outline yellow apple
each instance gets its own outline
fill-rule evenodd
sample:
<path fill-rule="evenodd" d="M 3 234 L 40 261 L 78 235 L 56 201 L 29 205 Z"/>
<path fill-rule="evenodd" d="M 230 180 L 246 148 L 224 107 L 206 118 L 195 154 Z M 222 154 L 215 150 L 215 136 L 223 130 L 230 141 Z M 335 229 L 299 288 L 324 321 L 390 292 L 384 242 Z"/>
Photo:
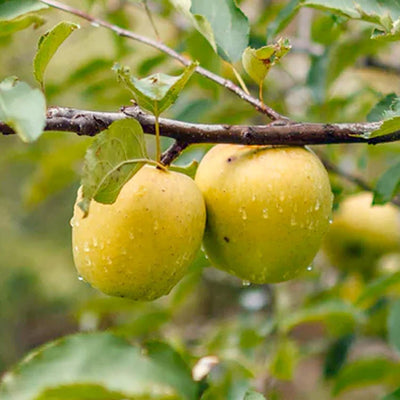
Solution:
<path fill-rule="evenodd" d="M 343 201 L 334 216 L 332 225 L 324 241 L 324 248 L 329 259 L 333 265 L 344 271 L 358 271 L 369 276 L 375 269 L 379 259 L 382 255 L 400 250 L 400 216 L 397 208 L 389 203 L 383 206 L 372 206 L 372 194 L 368 192 L 363 192 L 348 197 Z"/>
<path fill-rule="evenodd" d="M 72 221 L 72 237 L 74 261 L 79 274 L 94 287 L 109 295 L 126 297 L 137 300 L 152 300 L 167 294 L 183 276 L 199 250 L 203 235 L 205 223 L 205 206 L 201 193 L 192 179 L 185 175 L 175 172 L 168 172 L 149 166 L 144 166 L 124 185 L 115 203 L 106 205 L 91 201 L 89 216 L 83 219 L 83 213 L 76 204 Z"/>
<path fill-rule="evenodd" d="M 207 215 L 206 228 L 203 245 L 213 265 L 247 281 L 255 283 L 273 283 L 292 279 L 303 273 L 311 263 L 319 248 L 323 237 L 328 229 L 332 203 L 332 195 L 328 175 L 320 160 L 310 151 L 302 147 L 279 147 L 228 145 L 217 145 L 208 152 L 199 165 L 195 180 L 203 194 L 206 203 Z"/>

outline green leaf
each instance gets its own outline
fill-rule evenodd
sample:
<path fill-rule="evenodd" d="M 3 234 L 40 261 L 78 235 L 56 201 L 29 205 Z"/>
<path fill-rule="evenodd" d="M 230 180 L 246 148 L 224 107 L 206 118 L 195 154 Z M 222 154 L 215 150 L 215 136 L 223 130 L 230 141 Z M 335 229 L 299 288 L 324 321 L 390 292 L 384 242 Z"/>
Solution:
<path fill-rule="evenodd" d="M 212 28 L 210 23 L 204 16 L 200 15 L 193 15 L 191 12 L 191 4 L 192 6 L 191 0 L 170 0 L 174 7 L 183 14 L 189 19 L 190 19 L 193 25 L 206 39 L 214 50 L 217 53 L 217 46 Z"/>
<path fill-rule="evenodd" d="M 130 70 L 126 67 L 115 66 L 114 69 L 117 73 L 118 77 L 133 94 L 136 102 L 143 108 L 151 112 L 155 115 L 159 115 L 174 103 L 197 67 L 198 63 L 192 63 L 190 66 L 186 67 L 183 73 L 178 76 L 172 76 L 160 73 L 151 75 L 145 78 L 138 79 L 130 75 Z"/>
<path fill-rule="evenodd" d="M 400 272 L 396 272 L 396 273 L 381 277 L 369 283 L 364 289 L 357 300 L 356 304 L 359 306 L 366 302 L 374 301 L 378 298 L 387 293 L 390 288 L 399 284 L 400 282 Z"/>
<path fill-rule="evenodd" d="M 3 36 L 9 35 L 17 31 L 25 29 L 32 25 L 33 25 L 35 29 L 41 26 L 44 22 L 43 18 L 35 14 L 26 14 L 11 20 L 0 20 L 0 37 Z"/>
<path fill-rule="evenodd" d="M 398 388 L 398 389 L 391 393 L 385 396 L 382 400 L 400 400 L 400 388 Z"/>
<path fill-rule="evenodd" d="M 147 155 L 145 146 L 144 135 L 141 125 L 135 119 L 123 119 L 112 123 L 108 129 L 97 135 L 93 143 L 86 152 L 81 183 L 82 183 L 82 200 L 79 205 L 83 211 L 88 214 L 90 201 L 93 199 L 101 203 L 110 204 L 114 202 L 123 186 L 146 162 L 151 162 Z"/>
<path fill-rule="evenodd" d="M 399 191 L 400 187 L 400 161 L 399 161 L 386 171 L 379 179 L 374 190 L 373 204 L 384 204 L 392 200 Z"/>
<path fill-rule="evenodd" d="M 190 11 L 196 20 L 205 19 L 209 22 L 215 42 L 215 47 L 209 39 L 211 35 L 209 33 L 205 36 L 223 59 L 230 62 L 234 62 L 239 60 L 244 50 L 248 46 L 249 40 L 249 31 L 250 33 L 249 23 L 247 18 L 236 4 L 234 0 L 192 0 Z M 205 32 L 199 31 L 203 34 Z"/>
<path fill-rule="evenodd" d="M 33 12 L 48 8 L 48 6 L 41 2 L 36 0 L 2 0 L 0 3 L 0 20 L 11 20 L 16 18 L 24 14 Z"/>
<path fill-rule="evenodd" d="M 374 122 L 379 121 L 383 119 L 384 112 L 389 109 L 390 109 L 390 107 L 397 98 L 397 96 L 395 93 L 391 93 L 387 95 L 376 104 L 371 110 L 367 116 L 367 121 L 370 122 Z"/>
<path fill-rule="evenodd" d="M 292 380 L 295 368 L 299 359 L 299 350 L 295 342 L 284 337 L 280 342 L 271 362 L 270 367 L 270 373 L 276 378 L 282 380 Z"/>
<path fill-rule="evenodd" d="M 155 346 L 149 346 L 148 350 L 133 346 L 127 341 L 109 333 L 94 333 L 92 334 L 79 334 L 63 338 L 39 348 L 30 354 L 10 372 L 5 375 L 0 386 L 0 399 L 5 400 L 31 400 L 38 397 L 42 400 L 50 398 L 41 396 L 47 390 L 63 386 L 69 387 L 66 393 L 72 395 L 66 399 L 77 400 L 73 395 L 81 390 L 86 392 L 86 399 L 94 399 L 96 392 L 101 394 L 107 391 L 112 393 L 114 399 L 118 399 L 119 392 L 129 399 L 161 399 L 159 398 L 194 400 L 198 385 L 192 381 L 183 362 L 178 354 L 166 344 Z"/>
<path fill-rule="evenodd" d="M 169 169 L 177 172 L 182 173 L 192 178 L 194 178 L 195 175 L 199 164 L 197 160 L 193 160 L 192 162 L 184 166 L 172 164 Z"/>
<path fill-rule="evenodd" d="M 276 44 L 262 47 L 258 49 L 254 49 L 248 46 L 243 53 L 242 58 L 243 67 L 251 78 L 259 85 L 261 85 L 269 71 L 290 49 L 291 47 L 288 40 L 279 39 Z"/>
<path fill-rule="evenodd" d="M 400 300 L 397 300 L 390 306 L 387 324 L 388 328 L 388 332 L 389 342 L 399 353 L 400 351 Z"/>
<path fill-rule="evenodd" d="M 118 392 L 109 390 L 100 385 L 89 385 L 77 384 L 75 385 L 63 385 L 53 388 L 44 390 L 35 400 L 123 400 L 129 398 L 129 400 L 140 400 L 140 399 L 147 400 L 149 396 L 142 397 L 141 395 L 139 399 L 136 395 L 134 398 Z"/>
<path fill-rule="evenodd" d="M 163 372 L 163 378 L 173 386 L 173 387 L 178 388 L 179 393 L 186 399 L 197 399 L 197 385 L 193 382 L 191 370 L 181 356 L 181 355 L 174 351 L 168 344 L 158 341 L 151 341 L 146 344 L 147 355 L 156 363 L 158 368 Z"/>
<path fill-rule="evenodd" d="M 324 378 L 330 378 L 337 375 L 337 374 L 341 369 L 346 361 L 349 350 L 354 341 L 354 334 L 350 334 L 342 337 L 335 341 L 329 348 L 325 359 L 324 370 Z"/>
<path fill-rule="evenodd" d="M 388 135 L 397 131 L 400 130 L 400 116 L 395 116 L 388 119 L 385 119 L 380 127 L 376 130 L 372 132 L 371 133 L 368 137 L 371 138 Z"/>
<path fill-rule="evenodd" d="M 34 59 L 34 74 L 37 81 L 43 86 L 43 82 L 44 74 L 46 68 L 51 59 L 60 46 L 69 36 L 74 30 L 79 28 L 79 25 L 69 22 L 63 21 L 58 24 L 51 30 L 46 32 L 39 40 L 37 52 Z"/>
<path fill-rule="evenodd" d="M 244 396 L 243 400 L 266 400 L 266 398 L 261 394 L 257 392 L 253 391 L 247 391 Z"/>
<path fill-rule="evenodd" d="M 316 322 L 324 324 L 327 330 L 331 335 L 340 336 L 353 332 L 356 324 L 360 317 L 359 311 L 351 305 L 343 302 L 335 301 L 328 302 L 300 310 L 290 315 L 282 320 L 279 325 L 283 332 L 287 333 L 297 326 L 306 323 L 312 323 Z"/>
<path fill-rule="evenodd" d="M 304 0 L 303 5 L 312 7 L 338 14 L 349 18 L 362 20 L 379 24 L 387 28 L 387 20 L 389 17 L 391 21 L 397 20 L 400 16 L 400 1 L 398 0 L 383 1 L 379 0 L 358 0 L 354 1 L 342 0 Z"/>
<path fill-rule="evenodd" d="M 392 384 L 398 382 L 400 378 L 400 365 L 398 362 L 384 358 L 371 358 L 367 359 L 361 359 L 346 365 L 340 372 L 336 379 L 333 389 L 333 394 L 337 395 L 347 390 L 377 384 Z"/>
<path fill-rule="evenodd" d="M 289 23 L 295 16 L 299 10 L 302 0 L 290 0 L 279 12 L 277 16 L 267 28 L 267 39 L 273 38 L 286 27 Z"/>
<path fill-rule="evenodd" d="M 0 120 L 13 128 L 24 142 L 31 142 L 37 139 L 42 133 L 45 125 L 46 117 L 46 103 L 43 93 L 38 89 L 32 89 L 27 83 L 18 81 L 18 79 L 14 77 L 6 79 L 0 83 Z"/>
<path fill-rule="evenodd" d="M 33 12 L 48 8 L 48 6 L 38 1 L 32 0 L 6 0 L 0 1 L 0 36 L 5 36 L 26 28 L 33 24 L 36 29 L 44 23 L 44 19 L 35 13 Z"/>

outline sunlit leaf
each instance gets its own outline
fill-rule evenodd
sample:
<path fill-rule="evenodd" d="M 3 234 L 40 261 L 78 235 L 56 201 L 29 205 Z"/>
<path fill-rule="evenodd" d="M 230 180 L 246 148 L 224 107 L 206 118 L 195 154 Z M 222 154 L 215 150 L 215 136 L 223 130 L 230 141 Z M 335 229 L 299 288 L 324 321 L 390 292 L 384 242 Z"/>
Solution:
<path fill-rule="evenodd" d="M 108 129 L 97 135 L 93 143 L 88 149 L 85 156 L 85 160 L 82 177 L 82 200 L 79 205 L 86 214 L 89 209 L 90 201 L 94 199 L 99 202 L 109 204 L 114 202 L 123 186 L 146 162 L 151 162 L 148 158 L 145 146 L 144 135 L 141 125 L 135 119 L 125 119 L 113 122 Z"/>
<path fill-rule="evenodd" d="M 258 49 L 254 49 L 250 47 L 246 48 L 242 56 L 242 61 L 244 68 L 251 78 L 259 85 L 263 82 L 270 69 L 289 51 L 291 47 L 288 40 L 281 39 L 275 44 L 262 47 Z"/>
<path fill-rule="evenodd" d="M 386 110 L 390 109 L 390 107 L 397 98 L 397 96 L 395 93 L 391 93 L 387 95 L 376 104 L 372 109 L 367 116 L 367 121 L 370 122 L 374 122 L 382 120 L 384 118 L 384 114 Z"/>
<path fill-rule="evenodd" d="M 77 24 L 69 22 L 63 21 L 58 24 L 51 30 L 47 32 L 39 38 L 38 49 L 34 59 L 34 73 L 35 77 L 39 83 L 43 86 L 44 73 L 48 64 L 53 56 L 60 46 L 69 36 L 74 30 L 80 28 Z"/>
<path fill-rule="evenodd" d="M 0 85 L 0 120 L 12 127 L 24 142 L 31 142 L 37 139 L 42 133 L 45 125 L 46 117 L 46 102 L 43 93 L 38 89 L 32 89 L 27 83 L 18 81 L 17 78 L 6 78 Z"/>

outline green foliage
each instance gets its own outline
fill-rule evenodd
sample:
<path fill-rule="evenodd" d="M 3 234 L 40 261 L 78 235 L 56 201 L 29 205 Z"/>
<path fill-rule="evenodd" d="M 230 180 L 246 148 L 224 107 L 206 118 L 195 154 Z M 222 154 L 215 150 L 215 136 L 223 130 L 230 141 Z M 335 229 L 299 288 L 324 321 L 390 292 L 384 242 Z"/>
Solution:
<path fill-rule="evenodd" d="M 151 162 L 147 155 L 145 146 L 143 130 L 140 124 L 136 120 L 128 119 L 113 122 L 108 129 L 97 135 L 93 143 L 86 152 L 82 178 L 82 199 L 79 205 L 85 213 L 89 213 L 89 207 L 91 199 L 104 203 L 109 204 L 114 202 L 123 186 L 146 162 Z"/>
<path fill-rule="evenodd" d="M 77 281 L 70 253 L 70 217 L 83 161 L 84 206 L 92 200 L 112 203 L 123 185 L 156 152 L 152 137 L 146 137 L 137 122 L 129 119 L 119 121 L 92 139 L 61 132 L 47 132 L 28 147 L 14 136 L 0 136 L 0 304 L 0 375 L 29 350 L 46 342 L 6 374 L 0 386 L 1 399 L 76 400 L 182 400 L 332 399 L 332 393 L 351 397 L 353 388 L 369 395 L 371 385 L 379 386 L 379 393 L 389 393 L 398 387 L 400 371 L 396 353 L 399 349 L 400 263 L 396 254 L 381 260 L 374 276 L 361 278 L 349 270 L 344 275 L 330 268 L 322 254 L 316 258 L 314 271 L 299 280 L 280 285 L 248 287 L 226 274 L 217 274 L 201 251 L 186 277 L 168 296 L 149 304 L 96 295 L 84 282 Z M 398 74 L 400 2 L 385 0 L 336 1 L 332 0 L 237 1 L 233 0 L 163 0 L 147 2 L 163 43 L 225 79 L 236 81 L 229 64 L 244 58 L 244 65 L 234 64 L 253 96 L 269 72 L 264 102 L 294 119 L 321 122 L 383 121 L 381 128 L 365 137 L 384 135 L 399 130 Z M 168 118 L 197 123 L 267 124 L 265 118 L 224 88 L 195 73 L 196 63 L 183 70 L 171 57 L 31 0 L 0 0 L 0 45 L 3 55 L 0 71 L 3 76 L 18 75 L 24 82 L 9 79 L 0 84 L 0 121 L 10 124 L 24 141 L 33 141 L 42 134 L 45 115 L 44 94 L 30 87 L 36 78 L 42 87 L 45 74 L 47 104 L 113 112 L 130 102 L 130 92 L 139 105 L 157 115 L 164 112 Z M 374 204 L 384 204 L 398 194 L 400 175 L 398 143 L 375 146 L 354 145 L 319 146 L 317 151 L 333 163 L 375 185 Z M 156 37 L 140 0 L 67 2 L 69 4 L 144 36 Z M 189 145 L 170 168 L 193 177 L 198 163 L 212 144 Z M 345 196 L 359 189 L 330 173 L 338 207 Z M 196 364 L 208 356 L 213 359 L 198 382 L 193 379 Z M 294 47 L 278 67 L 279 50 L 286 50 L 286 37 Z M 124 85 L 118 85 L 111 67 L 116 63 L 130 66 L 130 70 L 118 67 L 117 72 Z M 398 389 L 384 398 L 391 400 L 400 398 Z M 84 27 L 65 40 L 80 21 Z M 64 336 L 75 331 L 94 331 L 88 334 Z M 374 353 L 375 345 L 382 349 L 381 356 Z M 297 13 L 303 7 L 309 7 L 307 13 Z M 172 140 L 162 141 L 165 150 Z M 34 53 L 41 36 L 39 51 Z"/>
<path fill-rule="evenodd" d="M 276 44 L 262 47 L 258 49 L 254 49 L 248 46 L 243 53 L 242 57 L 242 61 L 244 68 L 251 78 L 259 85 L 261 85 L 269 71 L 275 64 L 279 62 L 282 57 L 289 51 L 291 47 L 288 40 L 284 40 L 280 39 Z"/>
<path fill-rule="evenodd" d="M 48 64 L 53 56 L 60 46 L 68 37 L 74 30 L 79 28 L 78 24 L 62 21 L 51 30 L 47 32 L 39 39 L 38 48 L 36 55 L 34 59 L 34 74 L 36 79 L 43 88 L 44 85 L 44 76 L 45 70 Z"/>
<path fill-rule="evenodd" d="M 373 204 L 384 204 L 392 199 L 398 192 L 400 188 L 400 161 L 391 167 L 381 176 L 376 185 L 374 192 Z"/>
<path fill-rule="evenodd" d="M 388 327 L 389 343 L 400 353 L 400 301 L 398 300 L 391 305 L 388 318 Z"/>
<path fill-rule="evenodd" d="M 128 68 L 122 68 L 118 66 L 114 68 L 119 78 L 133 94 L 137 103 L 142 107 L 154 114 L 155 116 L 159 116 L 164 111 L 170 107 L 177 99 L 179 94 L 183 89 L 192 75 L 198 63 L 192 63 L 190 66 L 186 67 L 183 73 L 178 76 L 171 76 L 164 74 L 156 74 L 142 79 L 138 79 L 130 75 L 130 72 Z"/>
<path fill-rule="evenodd" d="M 0 391 L 1 398 L 5 400 L 13 399 L 28 400 L 36 398 L 43 400 L 58 398 L 60 392 L 66 392 L 67 399 L 78 399 L 81 394 L 85 398 L 92 398 L 96 392 L 119 399 L 123 397 L 131 399 L 143 398 L 168 399 L 175 399 L 179 393 L 180 398 L 188 400 L 195 399 L 196 385 L 192 380 L 188 368 L 180 356 L 170 347 L 165 344 L 149 343 L 143 353 L 141 349 L 133 346 L 123 339 L 108 333 L 94 333 L 70 336 L 47 345 L 33 352 L 19 365 L 5 376 Z M 51 390 L 45 395 L 47 389 Z"/>
<path fill-rule="evenodd" d="M 42 133 L 45 125 L 46 111 L 46 103 L 43 94 L 37 89 L 32 89 L 27 83 L 18 81 L 16 77 L 10 77 L 0 83 L 0 120 L 6 123 L 14 129 L 21 139 L 25 142 L 31 142 L 37 139 Z"/>
<path fill-rule="evenodd" d="M 364 358 L 348 364 L 341 370 L 335 382 L 333 389 L 333 394 L 337 395 L 347 390 L 359 387 L 377 384 L 386 384 L 390 386 L 398 382 L 400 375 L 400 363 L 384 358 Z"/>

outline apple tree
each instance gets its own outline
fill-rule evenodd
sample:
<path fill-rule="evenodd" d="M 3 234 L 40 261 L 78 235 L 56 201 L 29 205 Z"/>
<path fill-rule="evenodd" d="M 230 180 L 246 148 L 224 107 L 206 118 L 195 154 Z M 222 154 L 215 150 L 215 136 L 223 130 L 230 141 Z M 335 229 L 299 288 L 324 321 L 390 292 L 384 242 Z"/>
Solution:
<path fill-rule="evenodd" d="M 400 98 L 396 95 L 400 84 L 400 1 L 391 0 L 0 0 L 0 146 L 0 374 L 0 400 L 157 400 L 400 399 L 400 146 Z"/>

